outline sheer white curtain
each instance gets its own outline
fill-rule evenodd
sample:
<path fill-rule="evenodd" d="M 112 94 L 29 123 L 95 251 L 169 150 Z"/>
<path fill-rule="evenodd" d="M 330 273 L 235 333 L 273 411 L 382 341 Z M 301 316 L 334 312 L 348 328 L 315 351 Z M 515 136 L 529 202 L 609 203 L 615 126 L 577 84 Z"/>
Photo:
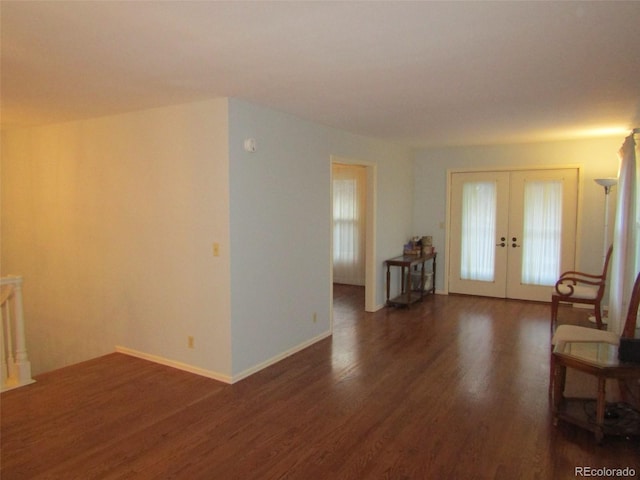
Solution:
<path fill-rule="evenodd" d="M 550 181 L 529 181 L 525 183 L 524 192 L 524 229 L 522 243 L 522 283 L 532 285 L 554 285 L 560 273 L 561 242 L 562 236 L 562 202 L 563 186 L 561 180 L 552 180 Z"/>
<path fill-rule="evenodd" d="M 635 128 L 636 138 L 632 135 L 628 136 L 619 152 L 620 160 L 620 168 L 617 192 L 617 202 L 613 242 L 609 305 L 609 330 L 621 334 L 623 329 L 628 307 L 631 289 L 640 267 L 639 242 L 640 210 L 638 192 L 638 173 L 637 166 L 638 146 L 637 141 L 640 130 Z"/>
<path fill-rule="evenodd" d="M 522 248 L 522 283 L 529 285 L 554 285 L 558 277 L 561 265 L 563 185 L 562 180 L 529 180 L 524 183 L 523 232 L 520 241 Z M 495 281 L 496 244 L 498 240 L 496 233 L 498 187 L 495 182 L 468 182 L 462 186 L 462 218 L 461 259 L 460 274 L 462 280 Z M 506 243 L 511 243 L 509 238 Z"/>
<path fill-rule="evenodd" d="M 333 176 L 333 268 L 334 282 L 357 285 L 365 285 L 365 234 L 366 176 L 366 168 L 353 165 L 344 165 L 334 164 L 332 168 Z"/>
<path fill-rule="evenodd" d="M 471 182 L 463 184 L 462 199 L 462 220 L 461 259 L 460 274 L 462 279 L 466 280 L 493 281 L 495 277 L 495 250 L 496 230 L 497 186 L 495 182 Z"/>

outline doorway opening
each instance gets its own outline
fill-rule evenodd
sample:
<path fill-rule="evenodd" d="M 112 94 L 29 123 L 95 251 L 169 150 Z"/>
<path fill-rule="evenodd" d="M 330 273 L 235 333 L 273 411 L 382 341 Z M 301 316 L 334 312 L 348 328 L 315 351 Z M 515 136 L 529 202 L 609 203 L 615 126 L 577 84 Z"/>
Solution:
<path fill-rule="evenodd" d="M 341 157 L 331 156 L 331 172 L 330 187 L 332 206 L 330 213 L 331 248 L 330 254 L 331 276 L 331 291 L 333 291 L 333 281 L 345 281 L 344 278 L 348 278 L 347 283 L 364 284 L 365 294 L 365 311 L 373 313 L 376 309 L 376 283 L 375 252 L 376 170 L 375 164 L 359 160 Z M 335 236 L 349 237 L 349 230 L 358 222 L 362 227 L 358 243 L 359 255 L 362 260 L 362 271 L 358 280 L 349 279 L 348 269 L 338 273 L 344 277 L 334 279 L 334 259 L 336 255 L 342 259 L 343 265 L 353 260 L 348 252 L 334 252 L 335 246 Z M 339 188 L 343 194 L 349 195 L 355 184 L 337 172 L 341 169 L 348 172 L 350 166 L 361 174 L 361 180 L 364 185 L 364 190 L 361 206 L 357 216 L 361 220 L 355 221 L 353 212 L 347 209 L 335 215 L 333 206 L 334 194 L 339 193 L 333 190 Z M 333 296 L 330 302 L 333 306 Z"/>

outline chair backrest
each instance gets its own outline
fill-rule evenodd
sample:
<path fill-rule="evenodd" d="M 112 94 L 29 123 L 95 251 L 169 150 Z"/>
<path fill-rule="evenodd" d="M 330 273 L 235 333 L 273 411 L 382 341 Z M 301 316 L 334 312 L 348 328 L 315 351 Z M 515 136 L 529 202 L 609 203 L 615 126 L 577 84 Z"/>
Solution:
<path fill-rule="evenodd" d="M 628 311 L 622 336 L 626 338 L 633 338 L 635 334 L 636 325 L 639 307 L 640 305 L 640 272 L 635 281 L 630 298 Z"/>
<path fill-rule="evenodd" d="M 612 255 L 613 247 L 614 246 L 610 245 L 606 255 L 602 273 L 600 277 L 602 283 L 600 285 L 598 289 L 598 298 L 601 299 L 604 295 L 606 284 L 607 275 L 610 261 Z"/>

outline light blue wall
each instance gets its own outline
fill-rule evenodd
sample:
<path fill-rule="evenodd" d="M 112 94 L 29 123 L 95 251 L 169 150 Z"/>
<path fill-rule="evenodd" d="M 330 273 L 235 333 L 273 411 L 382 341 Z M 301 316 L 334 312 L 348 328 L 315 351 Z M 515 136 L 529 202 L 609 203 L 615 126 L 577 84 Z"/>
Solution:
<path fill-rule="evenodd" d="M 600 271 L 602 262 L 604 217 L 604 190 L 594 182 L 595 178 L 616 176 L 618 169 L 617 153 L 624 139 L 619 137 L 607 137 L 591 139 L 514 145 L 505 145 L 427 149 L 417 153 L 415 162 L 414 225 L 417 232 L 426 235 L 433 235 L 435 244 L 441 255 L 440 264 L 444 267 L 444 256 L 446 252 L 444 223 L 446 219 L 446 191 L 447 169 L 485 169 L 495 167 L 507 167 L 514 168 L 565 165 L 582 165 L 581 198 L 579 205 L 577 268 L 586 271 Z M 443 289 L 444 268 L 438 270 L 437 280 L 438 288 Z M 611 212 L 615 206 L 615 194 L 610 199 Z"/>
<path fill-rule="evenodd" d="M 330 332 L 331 298 L 330 222 L 331 214 L 330 187 L 330 160 L 332 155 L 354 158 L 374 164 L 378 171 L 378 232 L 377 267 L 381 273 L 383 259 L 400 253 L 406 236 L 411 232 L 413 189 L 411 152 L 407 149 L 340 131 L 236 99 L 230 99 L 229 135 L 231 255 L 232 375 L 241 376 Z M 257 150 L 254 154 L 243 150 L 245 138 L 256 139 Z M 383 276 L 378 274 L 377 301 L 382 304 Z"/>
<path fill-rule="evenodd" d="M 330 130 L 329 142 L 331 154 L 339 157 L 371 163 L 375 166 L 377 182 L 376 187 L 376 240 L 375 263 L 376 267 L 375 304 L 377 308 L 382 308 L 386 300 L 385 278 L 386 272 L 384 265 L 385 260 L 402 254 L 403 245 L 414 235 L 413 222 L 413 151 L 395 144 L 350 134 L 336 130 Z M 391 292 L 398 291 L 399 278 L 393 276 L 391 284 Z"/>

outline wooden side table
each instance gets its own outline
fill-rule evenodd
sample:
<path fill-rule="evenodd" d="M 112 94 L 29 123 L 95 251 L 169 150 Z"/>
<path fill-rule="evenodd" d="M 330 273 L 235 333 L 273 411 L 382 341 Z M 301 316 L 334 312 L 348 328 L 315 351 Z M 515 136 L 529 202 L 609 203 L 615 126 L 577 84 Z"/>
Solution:
<path fill-rule="evenodd" d="M 623 421 L 609 421 L 605 419 L 606 403 L 606 394 L 605 387 L 607 379 L 631 380 L 640 379 L 640 364 L 627 363 L 618 361 L 618 347 L 604 342 L 565 342 L 557 345 L 552 354 L 554 358 L 553 403 L 554 425 L 560 419 L 594 432 L 597 442 L 600 443 L 605 435 L 618 435 L 631 436 L 640 435 L 640 413 L 629 407 L 624 414 L 628 417 Z M 595 399 L 569 398 L 564 397 L 564 392 L 567 368 L 571 368 L 597 377 L 598 386 L 595 413 L 595 419 L 588 415 L 585 404 Z"/>
<path fill-rule="evenodd" d="M 425 262 L 432 259 L 432 269 L 433 281 L 431 289 L 431 294 L 435 293 L 436 258 L 437 254 L 435 252 L 430 254 L 416 255 L 404 255 L 387 260 L 385 262 L 387 268 L 386 277 L 386 302 L 387 306 L 408 306 L 422 299 L 424 295 L 425 277 Z M 400 294 L 392 299 L 390 297 L 390 283 L 391 276 L 390 271 L 391 267 L 399 267 L 401 270 L 401 289 Z M 420 268 L 420 288 L 413 291 L 411 279 L 412 269 Z"/>

